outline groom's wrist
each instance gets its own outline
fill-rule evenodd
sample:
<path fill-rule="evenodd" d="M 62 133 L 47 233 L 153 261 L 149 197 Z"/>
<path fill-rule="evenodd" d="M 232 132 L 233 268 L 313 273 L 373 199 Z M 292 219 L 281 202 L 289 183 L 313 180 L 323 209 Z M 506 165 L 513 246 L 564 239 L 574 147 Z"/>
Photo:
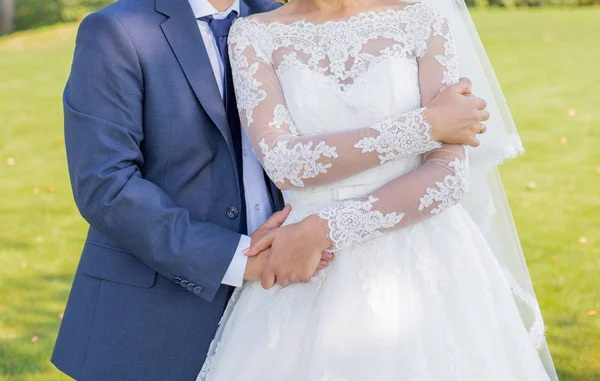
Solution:
<path fill-rule="evenodd" d="M 248 257 L 244 255 L 244 251 L 250 247 L 251 240 L 250 236 L 242 235 L 239 242 L 236 250 L 233 256 L 229 266 L 225 274 L 221 283 L 227 285 L 235 287 L 240 287 L 243 282 L 247 264 Z"/>

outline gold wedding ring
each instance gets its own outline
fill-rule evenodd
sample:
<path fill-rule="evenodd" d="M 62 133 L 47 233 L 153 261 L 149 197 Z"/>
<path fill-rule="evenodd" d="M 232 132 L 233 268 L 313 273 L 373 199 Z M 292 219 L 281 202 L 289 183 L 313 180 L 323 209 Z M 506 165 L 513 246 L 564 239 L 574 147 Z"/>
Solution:
<path fill-rule="evenodd" d="M 481 123 L 480 122 L 481 130 L 479 133 L 480 134 L 482 134 L 486 132 L 487 130 L 487 128 L 485 124 Z"/>

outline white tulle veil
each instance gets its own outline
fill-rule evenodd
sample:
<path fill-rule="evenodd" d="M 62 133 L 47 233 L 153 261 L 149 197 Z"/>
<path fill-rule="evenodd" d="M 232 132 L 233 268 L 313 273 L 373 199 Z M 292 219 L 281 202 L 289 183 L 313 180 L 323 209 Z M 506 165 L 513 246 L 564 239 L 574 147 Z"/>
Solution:
<path fill-rule="evenodd" d="M 454 37 L 459 63 L 460 75 L 471 79 L 473 84 L 473 93 L 487 100 L 491 118 L 486 124 L 489 130 L 484 134 L 479 136 L 481 145 L 470 150 L 471 181 L 469 194 L 462 203 L 481 229 L 502 267 L 512 288 L 524 323 L 529 330 L 531 339 L 538 350 L 540 357 L 551 380 L 556 381 L 558 379 L 545 338 L 545 328 L 529 274 L 511 212 L 498 171 L 498 165 L 522 153 L 523 149 L 519 135 L 492 67 L 474 25 L 464 0 L 422 0 L 441 11 L 448 20 Z"/>

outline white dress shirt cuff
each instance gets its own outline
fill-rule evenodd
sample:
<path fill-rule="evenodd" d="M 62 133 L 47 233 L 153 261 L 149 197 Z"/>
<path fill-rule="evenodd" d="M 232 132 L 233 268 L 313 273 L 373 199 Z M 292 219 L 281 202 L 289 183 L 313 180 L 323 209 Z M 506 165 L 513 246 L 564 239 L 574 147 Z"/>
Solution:
<path fill-rule="evenodd" d="M 227 271 L 223 277 L 222 284 L 223 284 L 235 287 L 239 287 L 242 285 L 244 277 L 247 261 L 248 257 L 243 254 L 243 250 L 249 248 L 251 243 L 251 237 L 244 235 L 242 235 L 238 244 L 238 246 L 230 264 Z"/>

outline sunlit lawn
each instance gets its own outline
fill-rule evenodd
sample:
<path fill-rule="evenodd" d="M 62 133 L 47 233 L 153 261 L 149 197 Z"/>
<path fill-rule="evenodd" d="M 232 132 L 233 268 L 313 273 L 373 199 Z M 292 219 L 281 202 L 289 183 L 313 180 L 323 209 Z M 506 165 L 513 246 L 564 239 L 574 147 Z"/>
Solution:
<path fill-rule="evenodd" d="M 548 328 L 548 339 L 562 380 L 600 381 L 600 316 L 592 312 L 600 309 L 600 141 L 600 9 L 496 11 L 475 12 L 474 16 L 529 152 L 503 168 L 502 172 Z M 60 96 L 69 69 L 76 25 L 64 25 L 0 39 L 0 289 L 0 380 L 63 380 L 48 361 L 87 227 L 73 205 L 65 164 Z"/>

